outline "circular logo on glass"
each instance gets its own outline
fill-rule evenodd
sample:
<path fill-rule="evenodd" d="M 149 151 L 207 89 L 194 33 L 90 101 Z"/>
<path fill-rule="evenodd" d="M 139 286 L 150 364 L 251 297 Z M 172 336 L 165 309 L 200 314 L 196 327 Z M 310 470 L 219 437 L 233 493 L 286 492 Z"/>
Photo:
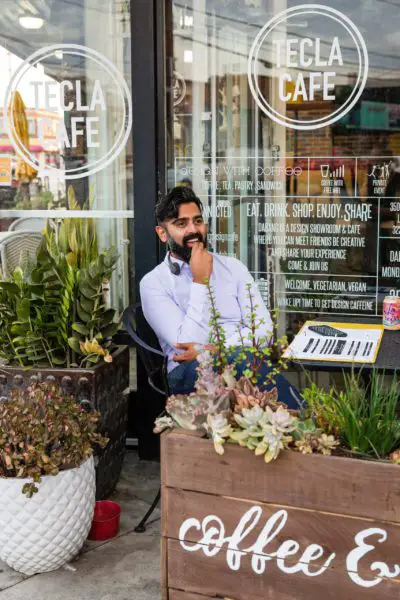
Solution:
<path fill-rule="evenodd" d="M 257 36 L 251 48 L 248 61 L 248 81 L 254 100 L 262 111 L 275 122 L 289 128 L 301 130 L 311 130 L 328 126 L 343 118 L 359 100 L 368 78 L 368 54 L 365 42 L 359 30 L 349 17 L 337 10 L 327 6 L 316 4 L 304 4 L 282 11 L 266 23 Z"/>
<path fill-rule="evenodd" d="M 132 125 L 132 102 L 128 86 L 119 70 L 103 54 L 84 46 L 73 44 L 57 44 L 42 48 L 28 57 L 13 74 L 7 89 L 4 106 L 4 121 L 5 129 L 17 154 L 35 169 L 70 179 L 76 179 L 89 176 L 105 168 L 112 163 L 125 146 L 129 137 Z M 20 125 L 28 121 L 28 130 Z"/>

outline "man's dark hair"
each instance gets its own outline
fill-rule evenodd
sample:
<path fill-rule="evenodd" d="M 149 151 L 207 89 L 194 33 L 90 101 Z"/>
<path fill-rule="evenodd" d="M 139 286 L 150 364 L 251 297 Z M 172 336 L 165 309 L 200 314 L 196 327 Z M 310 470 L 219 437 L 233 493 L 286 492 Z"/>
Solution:
<path fill-rule="evenodd" d="M 172 219 L 177 219 L 179 212 L 179 206 L 183 204 L 195 203 L 202 213 L 203 207 L 202 203 L 191 188 L 184 186 L 177 186 L 170 190 L 170 191 L 167 195 L 163 197 L 157 202 L 155 212 L 158 225 L 159 224 Z"/>

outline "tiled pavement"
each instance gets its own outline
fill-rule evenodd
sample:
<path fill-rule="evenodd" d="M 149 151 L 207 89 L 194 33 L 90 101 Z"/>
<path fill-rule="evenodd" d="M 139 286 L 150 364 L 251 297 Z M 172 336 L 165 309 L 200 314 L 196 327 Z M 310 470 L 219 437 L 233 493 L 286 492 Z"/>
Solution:
<path fill-rule="evenodd" d="M 145 513 L 157 492 L 159 484 L 159 463 L 150 461 L 139 461 L 136 450 L 128 450 L 122 474 L 115 493 L 109 498 L 117 501 L 122 507 L 120 532 L 118 537 L 106 542 L 86 542 L 80 555 L 67 569 L 63 568 L 53 572 L 28 577 L 14 571 L 0 561 L 0 600 L 160 600 L 160 574 L 159 508 L 155 510 L 145 533 L 140 534 L 134 533 L 134 527 Z"/>

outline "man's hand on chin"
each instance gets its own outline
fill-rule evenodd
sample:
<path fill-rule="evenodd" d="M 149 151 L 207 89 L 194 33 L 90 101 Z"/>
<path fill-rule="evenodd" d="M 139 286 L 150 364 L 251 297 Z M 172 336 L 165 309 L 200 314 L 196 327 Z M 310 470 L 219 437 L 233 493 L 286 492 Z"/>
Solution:
<path fill-rule="evenodd" d="M 193 245 L 190 263 L 191 273 L 192 271 L 193 281 L 196 283 L 204 284 L 206 280 L 209 280 L 211 276 L 213 267 L 213 259 L 212 255 L 204 246 L 202 242 L 198 241 Z"/>

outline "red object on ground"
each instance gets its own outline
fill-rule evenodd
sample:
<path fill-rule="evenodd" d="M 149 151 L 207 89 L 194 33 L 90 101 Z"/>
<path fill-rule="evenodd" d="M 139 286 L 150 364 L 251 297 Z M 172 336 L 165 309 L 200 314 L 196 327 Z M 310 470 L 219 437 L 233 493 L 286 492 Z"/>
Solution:
<path fill-rule="evenodd" d="M 96 541 L 103 541 L 116 536 L 119 532 L 121 508 L 119 504 L 115 502 L 106 500 L 96 501 L 92 525 L 88 537 L 89 540 Z"/>

